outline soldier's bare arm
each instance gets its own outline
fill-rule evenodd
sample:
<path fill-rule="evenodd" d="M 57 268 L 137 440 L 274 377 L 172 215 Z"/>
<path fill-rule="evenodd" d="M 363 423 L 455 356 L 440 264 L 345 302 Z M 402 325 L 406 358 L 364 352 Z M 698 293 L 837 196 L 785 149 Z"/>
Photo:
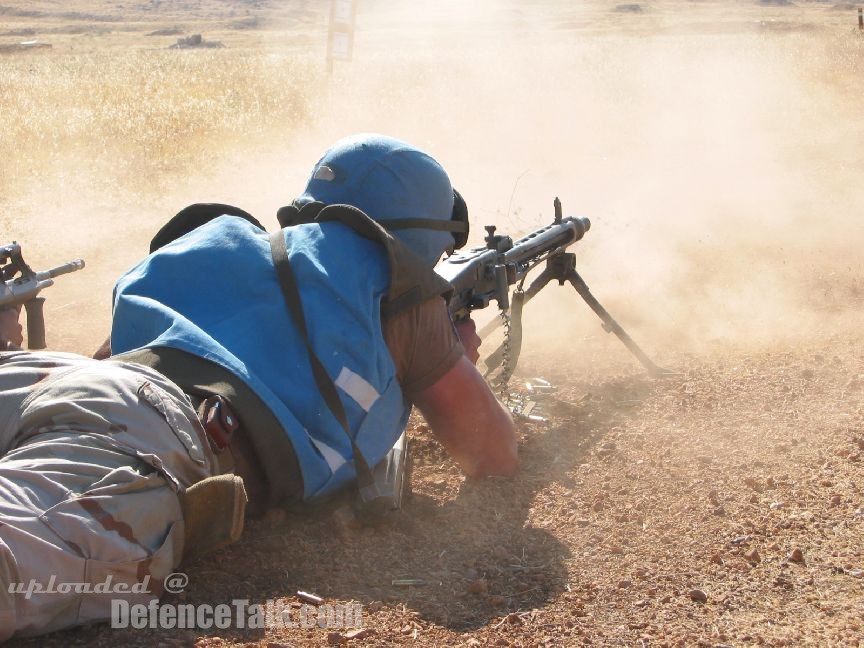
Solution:
<path fill-rule="evenodd" d="M 508 411 L 498 400 L 472 362 L 464 354 L 447 373 L 431 386 L 413 396 L 414 403 L 420 410 L 435 435 L 466 474 L 473 477 L 494 476 L 511 476 L 518 468 L 517 442 L 514 423 Z"/>

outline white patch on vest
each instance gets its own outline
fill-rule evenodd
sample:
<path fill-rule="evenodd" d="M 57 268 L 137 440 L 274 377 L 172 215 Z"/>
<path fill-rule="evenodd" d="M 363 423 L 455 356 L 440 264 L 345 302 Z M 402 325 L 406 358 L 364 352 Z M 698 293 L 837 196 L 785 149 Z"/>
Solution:
<path fill-rule="evenodd" d="M 313 178 L 318 180 L 331 181 L 335 180 L 336 176 L 333 170 L 329 167 L 325 165 L 321 165 L 315 172 Z"/>
<path fill-rule="evenodd" d="M 348 461 L 343 457 L 333 448 L 317 439 L 310 437 L 313 443 L 328 465 L 332 473 L 334 473 L 344 464 Z"/>
<path fill-rule="evenodd" d="M 340 388 L 354 400 L 368 413 L 380 396 L 373 386 L 362 377 L 343 366 L 342 370 L 335 381 L 335 385 Z"/>

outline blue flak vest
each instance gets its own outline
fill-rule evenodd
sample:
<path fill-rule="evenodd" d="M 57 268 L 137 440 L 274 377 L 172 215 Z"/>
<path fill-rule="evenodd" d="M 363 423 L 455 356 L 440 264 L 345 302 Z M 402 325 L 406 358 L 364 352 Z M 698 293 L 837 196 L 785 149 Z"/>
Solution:
<path fill-rule="evenodd" d="M 295 452 L 302 474 L 304 496 L 307 500 L 330 493 L 356 478 L 349 439 L 317 391 L 306 349 L 287 311 L 273 264 L 267 233 L 240 219 L 223 215 L 160 249 L 123 275 L 115 286 L 111 343 L 114 354 L 140 349 L 165 347 L 177 349 L 216 363 L 245 383 L 270 408 Z M 382 331 L 381 303 L 389 288 L 390 270 L 384 246 L 361 237 L 340 222 L 300 224 L 284 230 L 290 262 L 297 279 L 312 347 L 338 387 L 355 441 L 370 466 L 377 464 L 388 452 L 406 426 L 411 406 L 403 396 Z"/>

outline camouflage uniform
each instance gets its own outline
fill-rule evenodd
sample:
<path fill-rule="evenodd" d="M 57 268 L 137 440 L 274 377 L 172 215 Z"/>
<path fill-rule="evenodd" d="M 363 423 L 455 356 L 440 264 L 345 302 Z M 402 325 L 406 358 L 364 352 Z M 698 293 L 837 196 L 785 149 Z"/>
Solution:
<path fill-rule="evenodd" d="M 162 581 L 179 563 L 183 555 L 184 525 L 180 496 L 187 487 L 216 473 L 216 463 L 197 418 L 184 394 L 162 375 L 142 366 L 111 361 L 99 362 L 70 354 L 11 352 L 0 353 L 0 641 L 16 634 L 38 634 L 65 627 L 109 618 L 111 598 L 126 597 L 133 603 L 146 603 L 162 593 Z M 63 593 L 11 593 L 16 583 L 25 589 L 31 581 L 47 589 L 53 579 L 55 590 L 60 584 L 81 583 L 144 584 L 149 593 L 132 594 L 67 592 Z"/>

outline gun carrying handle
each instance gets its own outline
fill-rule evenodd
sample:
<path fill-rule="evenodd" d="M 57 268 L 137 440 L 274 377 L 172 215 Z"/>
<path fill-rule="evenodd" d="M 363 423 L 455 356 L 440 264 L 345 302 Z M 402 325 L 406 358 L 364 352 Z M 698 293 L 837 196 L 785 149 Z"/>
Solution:
<path fill-rule="evenodd" d="M 24 303 L 27 320 L 27 340 L 29 349 L 44 349 L 46 346 L 44 314 L 43 310 L 45 298 L 40 297 L 36 297 Z"/>

